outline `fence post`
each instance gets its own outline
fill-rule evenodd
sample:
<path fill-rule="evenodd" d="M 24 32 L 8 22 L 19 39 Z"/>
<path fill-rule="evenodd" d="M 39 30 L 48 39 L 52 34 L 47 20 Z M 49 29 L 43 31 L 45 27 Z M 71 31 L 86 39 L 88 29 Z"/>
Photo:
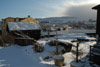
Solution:
<path fill-rule="evenodd" d="M 90 46 L 90 62 L 91 60 L 91 47 L 93 46 Z"/>

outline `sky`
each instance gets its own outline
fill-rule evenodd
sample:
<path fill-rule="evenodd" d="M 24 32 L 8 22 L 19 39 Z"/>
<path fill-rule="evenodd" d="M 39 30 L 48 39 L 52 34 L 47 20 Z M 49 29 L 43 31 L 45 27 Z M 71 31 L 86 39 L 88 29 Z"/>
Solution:
<path fill-rule="evenodd" d="M 96 19 L 96 11 L 91 9 L 93 7 L 99 4 L 100 2 L 100 0 L 0 0 L 0 19 L 2 19 L 8 17 L 27 17 L 29 15 L 34 18 L 39 18 L 54 17 L 60 17 L 64 16 L 75 17 L 79 17 L 87 20 L 88 19 Z"/>

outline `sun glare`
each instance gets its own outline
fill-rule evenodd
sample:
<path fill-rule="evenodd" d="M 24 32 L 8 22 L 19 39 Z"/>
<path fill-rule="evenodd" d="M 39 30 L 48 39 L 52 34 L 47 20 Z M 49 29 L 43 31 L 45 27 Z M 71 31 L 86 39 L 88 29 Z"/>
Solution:
<path fill-rule="evenodd" d="M 100 0 L 90 0 L 91 3 L 100 4 Z"/>

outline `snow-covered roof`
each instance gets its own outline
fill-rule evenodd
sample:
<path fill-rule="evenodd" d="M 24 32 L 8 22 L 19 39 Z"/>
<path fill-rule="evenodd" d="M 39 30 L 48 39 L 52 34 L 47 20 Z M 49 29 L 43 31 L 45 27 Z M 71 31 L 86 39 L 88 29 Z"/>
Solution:
<path fill-rule="evenodd" d="M 8 22 L 8 27 L 10 31 L 17 30 L 35 30 L 40 29 L 40 27 L 38 23 L 36 23 L 32 22 L 34 23 L 26 22 L 22 23 L 24 22 Z"/>

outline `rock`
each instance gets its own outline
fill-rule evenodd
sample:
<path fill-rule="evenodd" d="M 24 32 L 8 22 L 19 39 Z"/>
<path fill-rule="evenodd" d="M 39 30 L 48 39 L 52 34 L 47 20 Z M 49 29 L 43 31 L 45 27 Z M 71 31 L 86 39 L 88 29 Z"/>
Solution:
<path fill-rule="evenodd" d="M 83 67 L 84 65 L 84 63 L 73 61 L 70 63 L 70 67 Z"/>

